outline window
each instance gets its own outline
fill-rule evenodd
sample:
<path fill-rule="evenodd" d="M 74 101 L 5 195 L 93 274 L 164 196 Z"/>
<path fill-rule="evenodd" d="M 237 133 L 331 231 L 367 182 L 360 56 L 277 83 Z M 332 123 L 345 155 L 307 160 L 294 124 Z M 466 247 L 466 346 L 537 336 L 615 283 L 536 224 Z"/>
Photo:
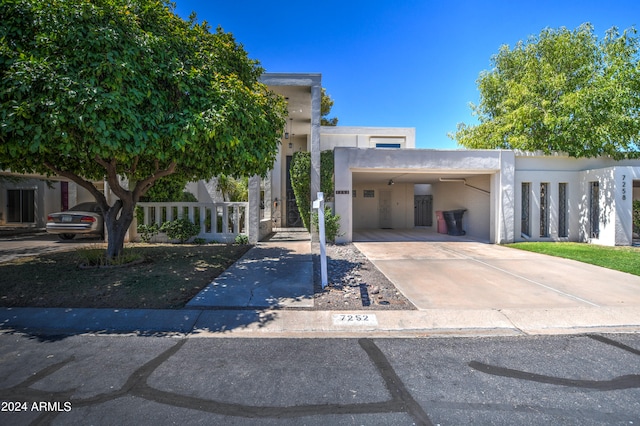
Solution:
<path fill-rule="evenodd" d="M 590 238 L 599 238 L 599 224 L 600 220 L 599 197 L 599 181 L 590 182 L 590 203 L 589 216 Z"/>
<path fill-rule="evenodd" d="M 558 237 L 568 237 L 568 221 L 567 216 L 568 210 L 567 187 L 567 183 L 559 183 L 558 202 Z"/>
<path fill-rule="evenodd" d="M 366 198 L 374 198 L 374 194 L 375 194 L 374 190 L 363 190 L 363 197 Z"/>
<path fill-rule="evenodd" d="M 540 237 L 549 237 L 549 183 L 541 183 L 540 186 Z"/>
<path fill-rule="evenodd" d="M 521 186 L 521 199 L 522 197 L 521 206 L 521 235 L 525 237 L 530 237 L 530 182 L 523 182 Z"/>
<path fill-rule="evenodd" d="M 369 137 L 369 146 L 371 147 L 387 149 L 398 149 L 402 148 L 406 145 L 406 141 L 405 137 L 393 137 L 389 136 L 383 137 L 380 136 L 376 137 Z"/>
<path fill-rule="evenodd" d="M 16 190 L 7 190 L 7 221 L 17 223 L 35 223 L 35 190 L 31 189 L 18 189 Z"/>
<path fill-rule="evenodd" d="M 397 143 L 376 143 L 376 148 L 401 148 L 401 144 Z"/>

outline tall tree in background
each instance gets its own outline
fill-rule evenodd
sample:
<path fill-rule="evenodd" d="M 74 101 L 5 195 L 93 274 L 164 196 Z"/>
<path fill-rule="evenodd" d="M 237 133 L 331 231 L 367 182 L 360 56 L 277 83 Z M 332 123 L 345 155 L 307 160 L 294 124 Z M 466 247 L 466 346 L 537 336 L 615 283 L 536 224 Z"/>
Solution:
<path fill-rule="evenodd" d="M 546 29 L 538 36 L 532 36 L 525 42 L 520 42 L 512 49 L 504 45 L 492 59 L 493 70 L 482 72 L 477 82 L 480 93 L 480 105 L 470 105 L 480 123 L 476 125 L 459 124 L 456 132 L 450 136 L 463 146 L 469 148 L 491 148 L 518 149 L 548 153 L 563 152 L 574 157 L 590 157 L 608 155 L 618 159 L 638 157 L 640 130 L 640 69 L 636 31 L 632 28 L 620 34 L 615 27 L 608 30 L 604 39 L 598 40 L 591 24 L 585 24 L 573 31 L 564 28 Z"/>
<path fill-rule="evenodd" d="M 158 180 L 173 176 L 184 182 L 209 178 L 221 174 L 243 176 L 264 175 L 272 168 L 286 116 L 286 103 L 257 80 L 264 71 L 231 36 L 220 29 L 211 33 L 206 22 L 198 24 L 194 14 L 188 22 L 174 14 L 172 3 L 156 0 L 6 0 L 0 4 L 0 168 L 19 173 L 33 172 L 67 177 L 93 194 L 103 210 L 108 234 L 107 259 L 116 256 L 122 251 L 125 234 L 133 218 L 135 204 Z M 111 204 L 91 182 L 104 180 L 119 199 Z"/>
<path fill-rule="evenodd" d="M 330 118 L 326 117 L 329 115 L 334 104 L 334 100 L 326 92 L 325 88 L 322 88 L 321 93 L 321 125 L 326 126 L 336 126 L 338 123 L 338 118 L 336 117 Z"/>

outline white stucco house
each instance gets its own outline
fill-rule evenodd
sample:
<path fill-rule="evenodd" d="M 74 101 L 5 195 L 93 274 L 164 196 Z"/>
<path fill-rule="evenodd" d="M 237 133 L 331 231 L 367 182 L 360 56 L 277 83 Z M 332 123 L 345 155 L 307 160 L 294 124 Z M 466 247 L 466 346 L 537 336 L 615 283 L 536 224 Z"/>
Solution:
<path fill-rule="evenodd" d="M 491 243 L 506 243 L 518 241 L 576 241 L 610 245 L 629 245 L 633 244 L 632 201 L 640 198 L 640 160 L 617 161 L 607 158 L 577 159 L 559 154 L 551 156 L 508 150 L 443 150 L 417 149 L 415 129 L 407 128 L 320 126 L 321 74 L 263 74 L 262 82 L 287 99 L 289 116 L 273 169 L 266 179 L 250 178 L 248 203 L 208 205 L 217 202 L 215 185 L 210 182 L 195 182 L 188 186 L 201 203 L 197 205 L 166 207 L 164 212 L 186 212 L 202 226 L 201 238 L 229 239 L 238 233 L 246 233 L 254 243 L 276 229 L 302 226 L 288 176 L 289 164 L 295 151 L 310 151 L 312 161 L 311 194 L 316 194 L 320 187 L 320 151 L 333 150 L 335 163 L 334 184 L 334 211 L 340 216 L 341 234 L 337 242 L 351 242 L 360 230 L 383 228 L 404 229 L 423 227 L 440 231 L 442 212 L 465 210 L 462 216 L 462 228 L 466 235 Z M 58 179 L 46 184 L 36 176 L 16 182 L 0 179 L 0 226 L 22 226 L 43 227 L 49 213 L 75 205 L 91 196 L 73 183 Z M 205 229 L 215 222 L 222 223 L 225 229 Z M 154 208 L 156 216 L 160 218 L 160 209 Z"/>
<path fill-rule="evenodd" d="M 287 177 L 287 164 L 295 151 L 306 150 L 312 152 L 312 194 L 316 194 L 319 188 L 320 151 L 334 150 L 335 213 L 340 215 L 341 233 L 338 242 L 351 242 L 358 230 L 377 228 L 404 229 L 418 227 L 437 228 L 439 211 L 464 210 L 462 226 L 467 235 L 492 243 L 506 243 L 518 241 L 578 241 L 609 245 L 631 245 L 633 241 L 632 201 L 640 198 L 640 160 L 616 161 L 608 158 L 578 159 L 559 154 L 551 156 L 508 150 L 435 150 L 415 148 L 415 130 L 411 128 L 320 127 L 321 74 L 265 74 L 262 79 L 272 90 L 285 96 L 289 103 L 289 121 L 275 166 L 266 193 L 273 207 L 270 218 L 275 227 L 299 226 Z"/>

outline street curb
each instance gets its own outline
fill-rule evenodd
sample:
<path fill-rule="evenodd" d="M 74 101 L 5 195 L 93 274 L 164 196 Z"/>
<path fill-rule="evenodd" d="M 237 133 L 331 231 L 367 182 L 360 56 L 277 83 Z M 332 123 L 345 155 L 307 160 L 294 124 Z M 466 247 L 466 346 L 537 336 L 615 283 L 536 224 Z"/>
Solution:
<path fill-rule="evenodd" d="M 526 310 L 487 310 L 349 311 L 280 310 L 240 309 L 207 310 L 187 309 L 180 310 L 35 308 L 0 308 L 0 332 L 7 333 L 15 332 L 35 335 L 70 334 L 129 334 L 145 336 L 166 336 L 175 335 L 188 337 L 303 338 L 321 337 L 344 338 L 367 337 L 474 337 L 601 333 L 640 333 L 640 312 L 633 308 L 602 308 Z"/>

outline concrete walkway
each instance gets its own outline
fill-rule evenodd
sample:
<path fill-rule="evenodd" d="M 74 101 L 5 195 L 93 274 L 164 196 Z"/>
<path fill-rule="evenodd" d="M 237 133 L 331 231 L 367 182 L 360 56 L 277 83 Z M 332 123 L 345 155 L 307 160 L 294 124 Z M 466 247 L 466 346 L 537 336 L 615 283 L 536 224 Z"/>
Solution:
<path fill-rule="evenodd" d="M 277 237 L 265 242 L 260 242 L 229 268 L 186 305 L 187 308 L 306 308 L 313 307 L 313 268 L 308 233 L 290 233 L 286 238 Z"/>
<path fill-rule="evenodd" d="M 372 241 L 355 243 L 397 286 L 419 309 L 415 311 L 368 310 L 354 311 L 314 311 L 307 308 L 313 303 L 311 243 L 305 238 L 280 238 L 276 235 L 271 241 L 259 244 L 203 291 L 182 310 L 64 309 L 0 308 L 0 331 L 7 332 L 78 334 L 91 333 L 153 335 L 182 335 L 193 337 L 381 337 L 477 336 L 614 332 L 640 332 L 640 278 L 606 269 L 467 240 L 451 241 L 449 236 L 436 237 L 441 241 L 415 241 L 415 235 L 402 242 L 383 241 L 379 235 Z"/>

